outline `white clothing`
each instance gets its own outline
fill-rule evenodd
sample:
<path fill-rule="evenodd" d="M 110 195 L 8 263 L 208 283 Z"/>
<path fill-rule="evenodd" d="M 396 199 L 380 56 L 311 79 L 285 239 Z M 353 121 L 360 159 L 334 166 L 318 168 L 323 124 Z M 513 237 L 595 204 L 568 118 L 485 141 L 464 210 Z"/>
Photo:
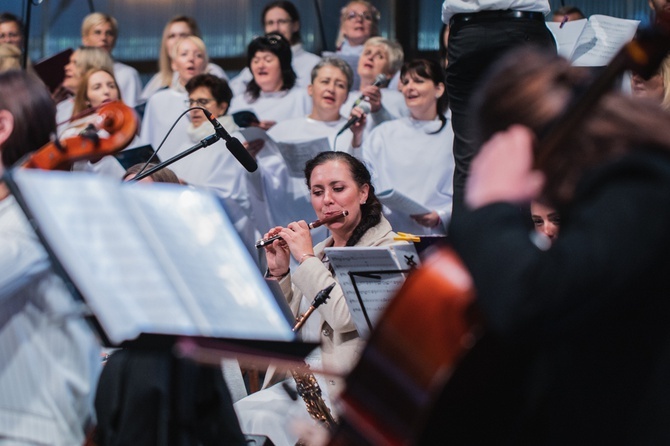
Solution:
<path fill-rule="evenodd" d="M 56 106 L 56 119 L 57 129 L 56 134 L 60 137 L 66 129 L 68 129 L 71 125 L 69 121 L 72 116 L 74 105 L 74 98 L 70 97 L 59 102 Z"/>
<path fill-rule="evenodd" d="M 371 173 L 375 190 L 379 193 L 392 188 L 430 209 L 437 211 L 442 223 L 434 228 L 421 226 L 407 215 L 392 211 L 384 206 L 384 214 L 395 230 L 419 235 L 424 234 L 445 234 L 451 214 L 452 206 L 454 161 L 452 148 L 454 136 L 450 118 L 439 133 L 432 134 L 443 124 L 439 119 L 432 121 L 420 121 L 406 117 L 377 126 L 363 143 L 362 156 Z"/>
<path fill-rule="evenodd" d="M 83 444 L 85 427 L 93 415 L 93 399 L 101 366 L 100 347 L 86 322 L 78 314 L 78 306 L 60 278 L 52 271 L 48 256 L 13 197 L 0 201 L 0 332 L 0 443 L 41 444 L 67 446 Z"/>
<path fill-rule="evenodd" d="M 380 89 L 381 95 L 381 109 L 376 112 L 368 114 L 364 134 L 365 139 L 375 127 L 384 122 L 403 117 L 408 117 L 410 113 L 405 101 L 403 94 L 396 90 L 392 90 L 387 88 Z M 348 118 L 355 103 L 361 96 L 361 91 L 351 91 L 347 99 L 340 109 L 340 114 Z"/>
<path fill-rule="evenodd" d="M 306 87 L 311 84 L 311 74 L 312 68 L 322 59 L 315 54 L 307 52 L 300 43 L 291 46 L 292 54 L 292 67 L 297 77 L 296 82 L 296 86 L 301 87 Z M 243 95 L 246 90 L 247 83 L 254 77 L 248 67 L 245 67 L 237 76 L 230 81 L 230 86 L 233 92 L 234 96 Z"/>
<path fill-rule="evenodd" d="M 546 15 L 550 12 L 549 0 L 445 0 L 442 7 L 442 22 L 448 23 L 453 15 L 461 13 L 473 13 L 482 11 L 499 10 L 538 11 Z"/>
<path fill-rule="evenodd" d="M 336 52 L 336 55 L 351 56 L 351 55 L 358 56 L 362 54 L 364 48 L 364 44 L 355 46 L 350 45 L 347 39 L 344 39 L 342 43 Z"/>
<path fill-rule="evenodd" d="M 140 101 L 143 102 L 147 101 L 154 93 L 166 87 L 161 83 L 160 73 L 156 73 L 149 81 L 143 89 L 140 97 Z M 209 63 L 205 71 L 205 73 L 214 75 L 228 81 L 228 77 L 223 69 L 219 66 L 213 63 Z"/>
<path fill-rule="evenodd" d="M 239 111 L 247 110 L 251 111 L 257 116 L 260 121 L 275 121 L 278 123 L 293 118 L 306 116 L 311 113 L 312 105 L 312 100 L 307 93 L 305 88 L 295 87 L 287 91 L 272 92 L 268 93 L 260 91 L 259 98 L 253 101 L 247 95 L 233 96 L 228 113 L 231 115 Z"/>
<path fill-rule="evenodd" d="M 188 96 L 186 92 L 172 88 L 168 88 L 157 92 L 148 99 L 141 127 L 140 138 L 143 144 L 150 144 L 156 150 L 172 125 L 173 125 L 181 113 L 187 110 L 187 104 Z M 184 116 L 179 121 L 164 145 L 164 147 L 174 143 L 175 140 L 181 142 L 185 136 L 188 123 L 188 119 Z M 162 153 L 163 149 L 158 154 L 161 160 L 168 159 Z"/>
<path fill-rule="evenodd" d="M 215 193 L 223 200 L 228 215 L 253 258 L 257 260 L 258 253 L 255 244 L 259 234 L 256 230 L 256 225 L 251 216 L 251 205 L 248 198 L 246 177 L 248 173 L 227 148 L 225 141 L 220 140 L 209 146 L 202 148 L 168 166 L 179 178 L 194 187 L 207 189 Z M 195 129 L 187 118 L 183 118 L 186 127 L 180 126 L 178 133 L 173 132 L 159 153 L 160 160 L 165 161 L 188 149 L 215 132 L 211 124 L 206 122 Z M 235 133 L 237 128 L 230 115 L 216 117 L 223 127 L 233 136 L 242 136 Z M 160 92 L 150 98 L 150 103 L 159 97 Z"/>
<path fill-rule="evenodd" d="M 310 196 L 304 177 L 295 178 L 289 175 L 285 161 L 275 146 L 269 146 L 262 149 L 257 158 L 259 168 L 256 174 L 249 177 L 251 189 L 255 198 L 253 202 L 255 214 L 268 213 L 262 217 L 259 216 L 259 221 L 266 221 L 266 226 L 259 228 L 263 233 L 275 226 L 285 226 L 290 222 L 304 220 L 308 223 L 316 219 L 315 213 L 311 205 Z M 328 138 L 332 150 L 335 136 L 345 123 L 346 119 L 342 117 L 337 121 L 327 122 L 319 121 L 306 117 L 300 117 L 281 122 L 270 129 L 267 134 L 276 142 L 292 142 L 316 140 L 324 137 Z M 353 134 L 348 130 L 337 138 L 337 144 L 338 150 L 350 152 Z M 311 231 L 313 242 L 317 243 L 326 238 L 326 231 L 323 227 Z M 300 170 L 305 168 L 301 165 Z"/>
<path fill-rule="evenodd" d="M 114 62 L 113 66 L 115 79 L 117 81 L 123 102 L 130 107 L 135 107 L 139 102 L 142 85 L 138 71 L 132 67 L 119 62 Z"/>

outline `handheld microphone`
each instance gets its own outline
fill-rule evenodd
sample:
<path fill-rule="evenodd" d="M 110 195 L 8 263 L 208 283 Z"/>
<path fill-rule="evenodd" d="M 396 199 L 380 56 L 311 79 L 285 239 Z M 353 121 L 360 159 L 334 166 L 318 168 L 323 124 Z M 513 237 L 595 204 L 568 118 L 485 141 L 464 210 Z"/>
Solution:
<path fill-rule="evenodd" d="M 256 171 L 258 166 L 255 160 L 248 152 L 237 138 L 232 137 L 223 127 L 218 120 L 214 118 L 213 114 L 203 108 L 202 110 L 209 121 L 213 126 L 217 135 L 221 138 L 226 141 L 226 147 L 230 152 L 247 171 L 252 172 Z"/>
<path fill-rule="evenodd" d="M 356 117 L 352 116 L 339 132 L 338 132 L 336 136 L 338 136 L 348 129 L 357 122 L 360 118 L 361 117 Z M 371 109 L 371 107 L 369 103 L 364 101 L 357 106 L 362 110 L 364 114 L 366 114 L 370 113 Z"/>
<path fill-rule="evenodd" d="M 372 85 L 374 86 L 381 87 L 387 84 L 388 80 L 387 76 L 382 73 L 379 73 L 375 78 L 375 80 Z M 360 105 L 365 99 L 365 95 L 361 95 L 354 103 L 352 108 Z"/>

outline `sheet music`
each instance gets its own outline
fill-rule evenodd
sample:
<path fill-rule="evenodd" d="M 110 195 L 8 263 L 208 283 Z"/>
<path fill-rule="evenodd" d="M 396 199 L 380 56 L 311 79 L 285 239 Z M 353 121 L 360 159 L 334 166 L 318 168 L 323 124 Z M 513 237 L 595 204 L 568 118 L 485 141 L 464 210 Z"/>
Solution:
<path fill-rule="evenodd" d="M 244 138 L 247 142 L 259 139 L 265 141 L 269 141 L 273 142 L 272 138 L 268 136 L 266 131 L 259 127 L 251 126 L 252 127 L 241 128 L 238 130 L 240 134 L 242 134 Z"/>
<path fill-rule="evenodd" d="M 559 44 L 559 54 L 570 59 L 575 66 L 606 66 L 621 48 L 633 38 L 640 22 L 636 20 L 622 19 L 604 15 L 593 15 L 588 20 L 584 19 L 575 21 L 567 21 L 561 30 L 560 24 L 547 24 Z"/>
<path fill-rule="evenodd" d="M 389 189 L 376 194 L 382 204 L 395 211 L 410 215 L 419 215 L 429 213 L 432 211 L 431 210 L 408 197 L 400 192 L 393 189 Z"/>
<path fill-rule="evenodd" d="M 414 259 L 419 260 L 413 245 L 405 244 L 385 247 L 362 247 L 326 248 L 325 252 L 335 271 L 338 282 L 342 289 L 353 320 L 361 337 L 366 338 L 370 332 L 369 320 L 373 327 L 396 292 L 404 282 L 405 274 L 396 271 L 408 269 L 406 262 L 399 263 L 395 249 L 401 247 L 401 257 L 409 254 L 413 251 Z M 355 274 L 367 271 L 388 271 L 388 273 L 372 274 L 368 276 Z M 360 301 L 364 303 L 367 319 Z"/>
<path fill-rule="evenodd" d="M 271 314 L 277 306 L 257 270 L 253 271 L 244 255 L 248 256 L 230 222 L 210 194 L 171 185 L 121 185 L 115 180 L 87 174 L 34 171 L 28 169 L 14 172 L 14 178 L 41 231 L 100 322 L 110 340 L 116 343 L 135 338 L 140 333 L 155 333 L 214 336 L 246 339 L 291 340 L 290 325 L 278 314 Z"/>
<path fill-rule="evenodd" d="M 276 142 L 277 147 L 287 166 L 288 172 L 291 177 L 304 178 L 304 169 L 307 162 L 318 154 L 325 151 L 332 151 L 328 138 L 324 137 L 314 140 L 290 142 L 285 141 L 281 142 Z"/>

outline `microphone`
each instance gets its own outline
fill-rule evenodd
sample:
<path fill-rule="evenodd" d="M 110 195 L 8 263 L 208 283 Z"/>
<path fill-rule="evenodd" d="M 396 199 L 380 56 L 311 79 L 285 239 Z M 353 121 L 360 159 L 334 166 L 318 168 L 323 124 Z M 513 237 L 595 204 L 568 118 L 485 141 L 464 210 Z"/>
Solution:
<path fill-rule="evenodd" d="M 380 87 L 387 84 L 388 80 L 387 76 L 382 73 L 381 73 L 376 76 L 375 80 L 372 85 L 375 86 Z M 360 105 L 365 99 L 365 95 L 361 95 L 354 103 L 352 108 Z"/>
<path fill-rule="evenodd" d="M 348 129 L 357 122 L 360 118 L 358 117 L 352 116 L 339 132 L 338 132 L 336 136 L 338 136 Z M 371 107 L 369 103 L 364 101 L 357 106 L 362 110 L 364 114 L 366 114 L 370 113 L 371 109 Z"/>
<path fill-rule="evenodd" d="M 218 120 L 214 118 L 213 114 L 203 108 L 200 110 L 202 110 L 209 121 L 213 126 L 217 135 L 221 138 L 226 141 L 226 146 L 229 151 L 248 172 L 253 172 L 257 170 L 257 164 L 253 157 L 248 152 L 237 138 L 232 137 L 223 127 Z"/>

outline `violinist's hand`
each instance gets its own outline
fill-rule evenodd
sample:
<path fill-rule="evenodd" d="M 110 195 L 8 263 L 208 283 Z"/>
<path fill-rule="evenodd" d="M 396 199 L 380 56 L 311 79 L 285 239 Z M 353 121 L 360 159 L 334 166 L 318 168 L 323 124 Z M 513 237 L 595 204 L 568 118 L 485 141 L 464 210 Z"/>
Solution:
<path fill-rule="evenodd" d="M 287 244 L 283 239 L 279 239 L 266 246 L 265 245 L 266 259 L 270 275 L 274 277 L 281 277 L 289 271 L 290 263 L 290 252 Z M 269 238 L 281 233 L 283 227 L 274 227 L 263 236 L 264 239 Z"/>
<path fill-rule="evenodd" d="M 533 169 L 533 146 L 534 136 L 529 128 L 515 124 L 508 129 L 497 133 L 484 144 L 472 163 L 470 176 L 467 181 L 465 193 L 465 202 L 470 208 L 475 209 L 496 202 L 526 203 L 535 198 L 539 195 L 544 184 L 544 175 L 539 171 Z"/>
<path fill-rule="evenodd" d="M 382 95 L 379 86 L 370 85 L 372 86 L 363 87 L 360 91 L 361 95 L 364 95 L 366 99 L 370 104 L 371 108 L 371 112 L 375 113 L 380 110 L 382 105 L 381 102 L 381 97 Z"/>
<path fill-rule="evenodd" d="M 432 212 L 424 214 L 413 215 L 409 216 L 419 224 L 423 226 L 431 228 L 440 225 L 441 220 L 437 212 L 433 210 Z"/>
<path fill-rule="evenodd" d="M 365 128 L 367 117 L 366 113 L 359 107 L 354 107 L 351 112 L 350 118 L 354 117 L 361 118 L 351 126 L 350 129 L 353 134 L 352 147 L 357 148 L 361 146 L 363 139 L 363 135 Z"/>
<path fill-rule="evenodd" d="M 250 142 L 245 141 L 242 143 L 245 148 L 251 156 L 255 159 L 260 151 L 264 148 L 264 140 L 260 139 L 255 139 L 257 140 L 248 141 Z"/>
<path fill-rule="evenodd" d="M 309 255 L 314 255 L 312 238 L 311 237 L 310 230 L 307 224 L 304 220 L 297 222 L 293 222 L 288 225 L 287 228 L 283 228 L 281 232 L 282 237 L 286 242 L 291 253 L 296 260 L 301 264 Z"/>

